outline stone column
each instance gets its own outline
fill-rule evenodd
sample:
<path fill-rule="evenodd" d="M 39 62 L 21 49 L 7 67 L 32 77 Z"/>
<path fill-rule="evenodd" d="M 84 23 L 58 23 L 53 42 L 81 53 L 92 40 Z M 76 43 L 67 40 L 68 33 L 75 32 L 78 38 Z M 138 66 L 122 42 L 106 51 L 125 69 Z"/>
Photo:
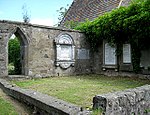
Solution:
<path fill-rule="evenodd" d="M 8 76 L 8 71 L 7 67 L 8 63 L 8 55 L 7 42 L 3 34 L 1 32 L 0 35 L 0 77 L 3 77 Z"/>

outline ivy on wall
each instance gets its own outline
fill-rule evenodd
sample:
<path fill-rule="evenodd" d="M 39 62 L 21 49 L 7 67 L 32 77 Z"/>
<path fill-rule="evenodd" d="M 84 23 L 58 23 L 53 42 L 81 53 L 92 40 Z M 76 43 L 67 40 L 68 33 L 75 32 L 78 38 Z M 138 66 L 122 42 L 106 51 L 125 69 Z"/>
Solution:
<path fill-rule="evenodd" d="M 139 0 L 141 1 L 131 3 L 128 7 L 121 7 L 117 9 L 115 9 L 110 12 L 106 13 L 103 15 L 97 18 L 93 21 L 92 22 L 87 20 L 86 22 L 80 24 L 76 29 L 80 30 L 86 34 L 87 38 L 87 40 L 90 44 L 92 49 L 96 50 L 99 43 L 104 39 L 108 41 L 111 46 L 117 45 L 117 54 L 120 55 L 122 51 L 122 44 L 128 41 L 131 45 L 132 51 L 132 60 L 134 71 L 137 72 L 140 70 L 140 58 L 141 56 L 140 51 L 149 47 L 150 47 L 150 0 Z"/>

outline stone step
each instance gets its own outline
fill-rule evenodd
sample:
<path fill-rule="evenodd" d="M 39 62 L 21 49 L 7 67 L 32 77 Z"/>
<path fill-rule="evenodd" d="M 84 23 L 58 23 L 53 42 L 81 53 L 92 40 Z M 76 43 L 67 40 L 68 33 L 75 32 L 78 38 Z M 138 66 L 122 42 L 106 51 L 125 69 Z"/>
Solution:
<path fill-rule="evenodd" d="M 24 75 L 10 75 L 9 74 L 8 79 L 29 79 L 31 77 Z"/>

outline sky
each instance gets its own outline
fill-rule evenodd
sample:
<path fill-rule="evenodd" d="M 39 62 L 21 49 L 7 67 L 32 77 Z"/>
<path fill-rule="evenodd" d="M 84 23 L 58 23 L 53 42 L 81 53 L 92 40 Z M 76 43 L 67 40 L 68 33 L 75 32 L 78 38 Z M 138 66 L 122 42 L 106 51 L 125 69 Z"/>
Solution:
<path fill-rule="evenodd" d="M 23 22 L 23 11 L 22 7 L 25 6 L 27 10 L 28 14 L 30 17 L 30 23 L 35 24 L 51 26 L 53 26 L 58 23 L 58 19 L 59 13 L 56 11 L 58 10 L 62 7 L 68 8 L 71 4 L 74 1 L 72 0 L 0 0 L 0 20 L 7 20 Z M 69 6 L 66 5 L 69 4 Z"/>

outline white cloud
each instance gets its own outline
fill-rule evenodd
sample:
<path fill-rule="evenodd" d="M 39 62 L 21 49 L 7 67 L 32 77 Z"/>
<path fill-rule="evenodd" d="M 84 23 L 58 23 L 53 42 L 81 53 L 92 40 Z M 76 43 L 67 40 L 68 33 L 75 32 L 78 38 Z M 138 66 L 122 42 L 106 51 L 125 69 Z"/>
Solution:
<path fill-rule="evenodd" d="M 33 24 L 45 25 L 48 26 L 53 26 L 54 25 L 54 21 L 51 19 L 33 19 L 29 22 Z"/>

